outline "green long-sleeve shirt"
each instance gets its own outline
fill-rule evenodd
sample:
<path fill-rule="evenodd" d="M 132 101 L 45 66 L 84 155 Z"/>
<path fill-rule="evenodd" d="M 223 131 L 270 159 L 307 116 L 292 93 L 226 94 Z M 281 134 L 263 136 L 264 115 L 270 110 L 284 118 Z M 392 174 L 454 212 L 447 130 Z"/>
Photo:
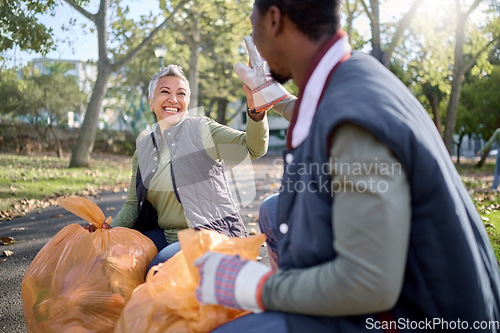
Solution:
<path fill-rule="evenodd" d="M 220 124 L 208 118 L 201 123 L 202 141 L 208 155 L 215 160 L 220 159 L 242 161 L 248 154 L 252 160 L 263 156 L 267 151 L 269 132 L 267 118 L 257 122 L 247 116 L 246 132 L 239 131 Z M 146 198 L 158 212 L 158 224 L 164 231 L 168 244 L 177 241 L 177 232 L 188 227 L 183 208 L 177 199 L 174 192 L 170 170 L 170 153 L 168 149 L 162 149 L 160 157 L 160 162 L 157 171 L 151 180 Z M 121 226 L 131 228 L 138 216 L 136 186 L 136 177 L 138 165 L 137 152 L 134 152 L 131 180 L 127 200 L 115 219 L 111 223 L 112 227 Z M 210 149 L 215 145 L 218 149 Z"/>

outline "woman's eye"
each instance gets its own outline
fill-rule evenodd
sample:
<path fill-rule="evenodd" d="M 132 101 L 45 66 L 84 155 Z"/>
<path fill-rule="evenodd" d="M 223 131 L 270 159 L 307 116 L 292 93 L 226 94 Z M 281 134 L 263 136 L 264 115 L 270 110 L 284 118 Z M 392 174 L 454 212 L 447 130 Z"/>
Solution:
<path fill-rule="evenodd" d="M 183 92 L 181 92 L 177 94 L 185 96 L 187 94 Z"/>
<path fill-rule="evenodd" d="M 169 93 L 169 91 L 167 90 L 161 90 L 160 93 Z"/>

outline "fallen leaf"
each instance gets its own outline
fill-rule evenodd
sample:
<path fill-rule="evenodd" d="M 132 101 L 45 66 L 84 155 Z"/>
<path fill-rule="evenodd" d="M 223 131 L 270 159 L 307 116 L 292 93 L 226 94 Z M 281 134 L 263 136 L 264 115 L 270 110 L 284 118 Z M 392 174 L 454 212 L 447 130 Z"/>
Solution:
<path fill-rule="evenodd" d="M 27 229 L 24 227 L 18 227 L 16 228 L 11 228 L 12 231 L 23 231 Z"/>
<path fill-rule="evenodd" d="M 15 239 L 12 237 L 2 237 L 1 239 L 0 237 L 0 241 L 1 241 L 3 245 L 9 245 L 15 243 Z"/>
<path fill-rule="evenodd" d="M 3 256 L 7 257 L 12 255 L 15 253 L 9 250 L 4 250 L 3 252 Z"/>

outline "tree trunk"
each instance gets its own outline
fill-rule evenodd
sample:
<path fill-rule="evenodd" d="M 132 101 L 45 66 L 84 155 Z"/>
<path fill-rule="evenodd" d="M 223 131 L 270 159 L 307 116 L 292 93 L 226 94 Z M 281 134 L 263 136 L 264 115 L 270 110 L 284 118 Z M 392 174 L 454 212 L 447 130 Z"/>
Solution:
<path fill-rule="evenodd" d="M 199 82 L 198 60 L 200 53 L 200 13 L 196 12 L 193 16 L 193 30 L 191 31 L 192 35 L 192 43 L 190 43 L 190 49 L 189 72 L 189 80 L 191 91 L 191 96 L 189 105 L 189 109 L 194 109 L 198 107 L 199 89 Z M 197 114 L 193 116 L 199 116 Z"/>
<path fill-rule="evenodd" d="M 357 7 L 357 0 L 354 0 L 354 2 L 352 5 L 349 0 L 347 0 L 345 6 L 347 12 L 346 25 L 345 23 L 346 28 L 346 32 L 348 36 L 349 40 L 349 44 L 351 44 L 351 37 L 353 29 L 353 23 L 355 18 L 355 14 Z"/>
<path fill-rule="evenodd" d="M 423 90 L 423 93 L 427 99 L 433 113 L 433 120 L 441 136 L 442 136 L 442 124 L 439 112 L 439 103 L 441 99 L 441 94 L 438 87 L 431 85 L 428 81 L 422 86 Z"/>
<path fill-rule="evenodd" d="M 385 54 L 382 48 L 380 34 L 380 21 L 379 0 L 370 0 L 371 16 L 370 25 L 371 23 L 372 41 L 372 50 L 370 54 L 376 58 L 380 62 L 385 65 L 387 64 Z"/>
<path fill-rule="evenodd" d="M 60 142 L 54 130 L 52 125 L 48 125 L 48 127 L 47 128 L 54 138 L 55 143 L 56 147 L 55 149 L 57 154 L 58 158 L 62 158 L 63 157 L 63 153 L 62 148 L 60 144 Z"/>
<path fill-rule="evenodd" d="M 91 153 L 92 153 L 94 145 L 101 106 L 107 91 L 107 86 L 111 73 L 111 65 L 106 60 L 102 61 L 100 59 L 99 63 L 97 79 L 86 111 L 83 123 L 79 131 L 76 144 L 73 150 L 69 167 L 85 167 L 90 166 Z"/>
<path fill-rule="evenodd" d="M 464 79 L 464 75 L 468 67 L 472 66 L 472 64 L 464 64 L 463 54 L 465 30 L 468 17 L 481 1 L 482 0 L 476 0 L 466 12 L 462 13 L 460 6 L 460 2 L 456 0 L 457 21 L 456 24 L 456 37 L 454 59 L 453 73 L 452 88 L 446 114 L 446 120 L 444 136 L 444 142 L 449 154 L 452 155 L 453 149 L 453 137 L 455 129 L 457 115 L 462 85 Z"/>
<path fill-rule="evenodd" d="M 465 135 L 466 134 L 461 134 L 458 141 L 457 146 L 457 159 L 456 164 L 459 165 L 460 163 L 460 151 L 463 140 L 463 138 Z"/>
<path fill-rule="evenodd" d="M 433 114 L 434 119 L 433 119 L 436 126 L 441 136 L 442 136 L 442 124 L 439 112 L 439 108 L 437 99 L 435 98 L 433 98 L 429 100 L 429 101 Z"/>
<path fill-rule="evenodd" d="M 459 8 L 457 8 L 457 13 L 456 40 L 455 45 L 453 74 L 452 87 L 449 101 L 446 113 L 446 120 L 444 138 L 444 142 L 449 153 L 451 155 L 453 151 L 453 134 L 454 134 L 460 95 L 463 79 L 463 56 L 464 34 L 466 20 L 467 16 L 461 13 Z"/>
<path fill-rule="evenodd" d="M 226 113 L 228 102 L 227 98 L 219 98 L 218 101 L 217 121 L 217 122 L 221 124 L 226 125 Z"/>
<path fill-rule="evenodd" d="M 477 165 L 478 168 L 482 167 L 484 164 L 486 160 L 489 155 L 490 149 L 486 150 L 485 150 L 482 155 L 480 160 Z"/>

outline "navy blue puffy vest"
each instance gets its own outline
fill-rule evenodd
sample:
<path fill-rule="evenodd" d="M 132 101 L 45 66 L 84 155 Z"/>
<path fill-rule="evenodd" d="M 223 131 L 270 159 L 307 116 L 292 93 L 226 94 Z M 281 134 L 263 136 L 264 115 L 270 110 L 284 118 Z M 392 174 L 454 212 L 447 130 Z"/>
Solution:
<path fill-rule="evenodd" d="M 499 320 L 499 279 L 498 266 L 482 223 L 470 199 L 434 125 L 420 103 L 397 78 L 371 56 L 355 52 L 350 59 L 339 66 L 330 79 L 319 105 L 308 136 L 300 146 L 284 153 L 293 155 L 293 162 L 286 164 L 278 207 L 278 224 L 287 223 L 289 227 L 278 250 L 280 269 L 303 268 L 317 265 L 335 258 L 336 254 L 332 246 L 333 238 L 331 208 L 335 196 L 324 183 L 331 181 L 327 172 L 322 172 L 321 168 L 310 168 L 310 172 L 304 172 L 304 165 L 324 165 L 328 163 L 330 135 L 340 123 L 351 122 L 367 129 L 390 148 L 405 169 L 411 189 L 412 213 L 410 244 L 403 288 L 397 304 L 389 313 L 395 319 L 422 320 L 436 318 L 453 321 L 458 319 L 471 323 L 483 320 Z M 364 330 L 366 317 L 378 318 L 376 314 L 338 318 L 301 316 L 288 314 L 290 331 L 300 331 L 305 327 L 311 332 L 359 332 Z M 290 184 L 303 184 L 310 188 L 303 190 Z"/>

